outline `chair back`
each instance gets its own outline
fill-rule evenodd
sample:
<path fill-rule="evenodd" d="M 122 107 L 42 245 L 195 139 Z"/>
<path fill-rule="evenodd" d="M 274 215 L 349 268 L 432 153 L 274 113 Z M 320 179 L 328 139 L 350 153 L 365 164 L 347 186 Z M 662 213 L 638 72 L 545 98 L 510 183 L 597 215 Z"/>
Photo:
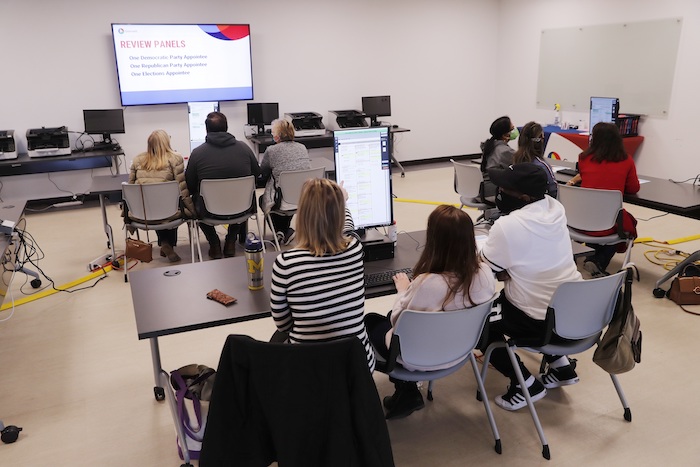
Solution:
<path fill-rule="evenodd" d="M 280 173 L 278 184 L 281 190 L 283 201 L 290 205 L 298 205 L 299 200 L 303 184 L 310 179 L 325 177 L 325 167 L 318 167 L 304 170 L 290 171 L 284 171 Z"/>
<path fill-rule="evenodd" d="M 483 180 L 483 176 L 480 167 L 476 164 L 470 163 L 463 163 L 452 160 L 454 168 L 454 191 L 464 198 L 476 198 L 480 196 L 480 191 Z"/>
<path fill-rule="evenodd" d="M 617 298 L 621 290 L 628 269 L 609 276 L 582 281 L 567 282 L 560 285 L 556 290 L 550 302 L 549 308 L 554 311 L 554 331 L 557 336 L 567 339 L 575 340 L 584 339 L 598 334 L 609 324 L 612 319 L 617 303 Z"/>
<path fill-rule="evenodd" d="M 174 218 L 181 214 L 180 205 L 180 194 L 179 183 L 175 181 L 148 184 L 122 184 L 123 198 L 127 204 L 129 216 L 134 219 L 145 220 L 148 222 L 154 222 Z"/>
<path fill-rule="evenodd" d="M 416 370 L 427 369 L 458 363 L 466 358 L 478 344 L 485 322 L 492 310 L 493 298 L 487 302 L 467 309 L 453 311 L 431 312 L 423 312 L 407 310 L 402 313 L 397 322 L 393 334 L 399 338 L 401 360 L 406 366 Z"/>
<path fill-rule="evenodd" d="M 622 193 L 617 190 L 609 190 L 585 188 L 565 185 L 558 185 L 558 199 L 564 207 L 567 219 L 567 225 L 572 228 L 587 231 L 603 231 L 615 227 L 619 214 L 623 207 L 623 200 Z"/>
<path fill-rule="evenodd" d="M 255 197 L 255 176 L 251 176 L 223 179 L 203 179 L 200 183 L 200 192 L 206 211 L 217 216 L 235 216 L 249 211 L 252 203 Z"/>

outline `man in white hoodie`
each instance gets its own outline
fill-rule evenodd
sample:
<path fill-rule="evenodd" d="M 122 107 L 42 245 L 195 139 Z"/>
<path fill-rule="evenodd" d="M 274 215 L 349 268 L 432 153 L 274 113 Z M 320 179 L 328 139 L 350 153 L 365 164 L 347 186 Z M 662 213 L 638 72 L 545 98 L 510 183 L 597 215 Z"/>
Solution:
<path fill-rule="evenodd" d="M 556 288 L 563 282 L 583 280 L 575 264 L 563 205 L 547 194 L 547 175 L 542 168 L 532 163 L 514 164 L 506 169 L 493 169 L 489 171 L 491 181 L 499 187 L 495 202 L 503 215 L 494 222 L 481 253 L 483 258 L 496 274 L 497 279 L 504 281 L 504 288 L 497 301 L 500 305 L 502 318 L 490 324 L 488 343 L 500 340 L 506 335 L 515 338 L 541 338 L 545 333 L 545 317 L 548 304 Z M 538 381 L 520 361 L 520 367 L 532 400 L 537 401 L 546 396 L 546 390 L 578 382 L 578 377 L 567 357 L 545 355 L 549 370 Z M 517 410 L 525 406 L 526 402 L 505 349 L 499 348 L 494 351 L 491 357 L 491 364 L 512 381 L 506 394 L 495 398 L 496 405 L 508 410 Z"/>

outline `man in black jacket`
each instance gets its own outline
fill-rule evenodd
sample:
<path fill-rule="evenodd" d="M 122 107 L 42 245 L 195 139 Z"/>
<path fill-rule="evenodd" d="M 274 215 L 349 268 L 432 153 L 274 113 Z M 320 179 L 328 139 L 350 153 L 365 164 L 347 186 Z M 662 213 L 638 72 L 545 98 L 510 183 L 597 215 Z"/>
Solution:
<path fill-rule="evenodd" d="M 252 175 L 257 176 L 260 171 L 258 162 L 253 152 L 247 144 L 236 140 L 234 136 L 227 132 L 228 127 L 226 116 L 219 112 L 212 112 L 207 115 L 205 123 L 207 133 L 205 143 L 194 149 L 191 154 L 185 173 L 187 185 L 195 204 L 198 213 L 201 217 L 205 212 L 203 202 L 199 194 L 199 187 L 202 179 L 218 179 L 242 177 Z M 213 226 L 200 224 L 201 229 L 209 243 L 209 258 L 218 259 L 224 256 L 229 257 L 235 255 L 235 241 L 242 224 L 229 224 L 222 254 L 221 242 Z"/>

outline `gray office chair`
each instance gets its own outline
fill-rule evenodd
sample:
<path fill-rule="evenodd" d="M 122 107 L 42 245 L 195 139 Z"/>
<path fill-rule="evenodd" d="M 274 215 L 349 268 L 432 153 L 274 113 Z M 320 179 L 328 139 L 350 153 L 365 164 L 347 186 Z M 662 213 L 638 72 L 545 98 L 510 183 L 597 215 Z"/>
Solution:
<path fill-rule="evenodd" d="M 634 239 L 622 230 L 623 195 L 620 191 L 584 188 L 566 185 L 559 185 L 558 190 L 558 200 L 564 205 L 571 239 L 579 243 L 587 243 L 603 245 L 610 245 L 624 243 L 626 247 L 624 259 L 622 264 L 627 264 L 630 259 Z M 609 230 L 617 226 L 617 232 L 603 237 L 588 235 L 584 231 L 592 232 Z"/>
<path fill-rule="evenodd" d="M 462 163 L 451 159 L 454 169 L 454 191 L 460 195 L 460 210 L 465 206 L 474 208 L 483 212 L 478 219 L 483 219 L 485 210 L 495 207 L 492 205 L 481 201 L 481 188 L 483 181 L 483 177 L 479 165 L 470 162 Z"/>
<path fill-rule="evenodd" d="M 554 355 L 571 355 L 583 352 L 598 344 L 603 331 L 612 319 L 626 274 L 632 272 L 630 264 L 630 268 L 609 276 L 583 281 L 567 282 L 560 285 L 551 298 L 546 317 L 547 332 L 543 342 L 533 345 L 532 340 L 527 341 L 510 338 L 506 338 L 505 342 L 496 342 L 490 345 L 484 354 L 481 377 L 485 381 L 491 355 L 495 348 L 504 347 L 507 351 L 517 377 L 520 387 L 527 387 L 515 355 L 515 350 L 520 349 L 535 353 Z M 542 444 L 542 456 L 550 460 L 550 450 L 535 408 L 528 391 L 523 391 L 530 413 Z M 624 419 L 631 422 L 631 412 L 616 374 L 609 374 L 624 409 Z M 553 334 L 567 340 L 563 342 L 550 342 Z M 544 358 L 539 371 L 544 372 Z M 477 394 L 478 399 L 487 397 Z"/>
<path fill-rule="evenodd" d="M 440 312 L 422 312 L 407 310 L 401 314 L 395 326 L 390 347 L 390 357 L 388 361 L 375 352 L 377 359 L 376 369 L 394 378 L 405 381 L 429 381 L 427 399 L 433 400 L 433 384 L 435 380 L 448 376 L 463 367 L 467 362 L 471 364 L 479 391 L 485 394 L 485 390 L 473 351 L 479 342 L 491 311 L 494 297 L 487 302 L 465 310 Z M 501 455 L 502 449 L 499 433 L 492 413 L 488 396 L 482 399 L 495 442 L 494 450 Z M 436 370 L 429 369 L 441 366 L 445 368 Z"/>
<path fill-rule="evenodd" d="M 270 214 L 273 213 L 284 216 L 292 216 L 296 213 L 302 187 L 305 182 L 310 179 L 325 177 L 325 167 L 319 167 L 304 170 L 290 171 L 285 171 L 281 172 L 277 183 L 282 195 L 282 202 L 281 207 L 265 212 L 266 224 L 263 228 L 269 225 L 274 234 L 274 227 Z M 281 250 L 276 234 L 274 240 L 277 251 Z"/>
<path fill-rule="evenodd" d="M 187 222 L 192 262 L 195 262 L 194 244 L 192 240 L 197 232 L 193 234 L 194 222 L 183 217 L 179 185 L 177 181 L 138 185 L 125 183 L 122 186 L 123 199 L 127 206 L 130 225 L 140 230 L 153 231 L 170 229 L 178 227 Z M 128 282 L 128 273 L 127 258 L 125 252 L 125 282 Z M 128 236 L 128 230 L 125 229 L 125 240 Z"/>
<path fill-rule="evenodd" d="M 257 222 L 258 232 L 262 232 L 260 219 L 257 213 L 257 202 L 255 198 L 255 176 L 250 176 L 225 179 L 205 179 L 200 182 L 200 194 L 206 210 L 209 214 L 197 220 L 197 222 L 213 226 L 227 224 L 240 224 L 254 216 Z M 197 251 L 201 262 L 202 256 L 199 238 L 199 229 L 195 228 Z M 263 251 L 265 251 L 264 242 L 263 243 Z"/>

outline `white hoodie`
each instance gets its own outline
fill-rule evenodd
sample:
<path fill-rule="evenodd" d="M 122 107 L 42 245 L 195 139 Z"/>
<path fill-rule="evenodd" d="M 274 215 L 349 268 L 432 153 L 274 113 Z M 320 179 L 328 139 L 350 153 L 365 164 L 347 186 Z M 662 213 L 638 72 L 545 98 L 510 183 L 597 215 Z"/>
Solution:
<path fill-rule="evenodd" d="M 544 320 L 549 302 L 556 288 L 563 282 L 583 280 L 575 264 L 563 205 L 548 195 L 542 200 L 536 201 L 497 219 L 492 227 L 482 250 L 482 256 L 495 272 L 506 270 L 511 278 L 504 283 L 506 297 L 514 305 L 531 317 L 538 320 Z"/>

